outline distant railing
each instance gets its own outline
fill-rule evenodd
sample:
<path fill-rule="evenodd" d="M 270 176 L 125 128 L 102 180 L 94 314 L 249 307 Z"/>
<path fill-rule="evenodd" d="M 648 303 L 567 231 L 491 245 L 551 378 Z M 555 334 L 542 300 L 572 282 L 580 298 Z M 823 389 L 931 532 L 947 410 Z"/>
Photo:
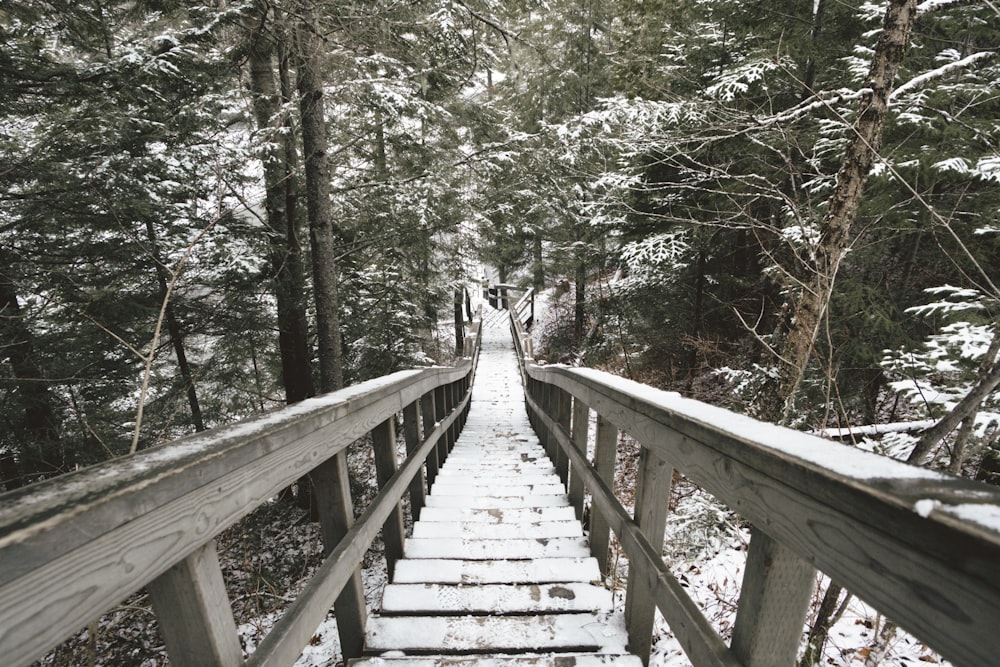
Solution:
<path fill-rule="evenodd" d="M 247 662 L 251 665 L 292 665 L 333 605 L 345 659 L 361 656 L 367 612 L 360 574 L 361 558 L 382 530 L 389 570 L 402 555 L 403 517 L 400 501 L 407 492 L 415 518 L 423 507 L 427 483 L 432 480 L 464 424 L 479 351 L 478 324 L 473 324 L 471 355 L 453 368 L 432 368 L 398 372 L 233 425 L 204 432 L 0 496 L 0 663 L 16 667 L 31 663 L 134 592 L 147 586 L 172 666 L 216 665 L 226 667 L 245 664 L 213 537 L 305 474 L 314 484 L 326 559 Z M 346 447 L 371 432 L 379 493 L 355 523 L 346 464 Z M 407 457 L 399 468 L 396 452 L 395 416 L 401 411 Z"/>
<path fill-rule="evenodd" d="M 585 490 L 592 496 L 590 535 L 592 552 L 607 573 L 610 528 L 629 558 L 626 616 L 630 651 L 649 661 L 654 608 L 659 609 L 695 667 L 711 665 L 777 667 L 795 665 L 817 568 L 956 664 L 977 667 L 997 663 L 1000 643 L 1000 488 L 914 467 L 827 440 L 761 422 L 592 369 L 537 365 L 525 354 L 527 337 L 516 318 L 511 318 L 532 422 L 568 488 L 577 515 L 582 518 Z M 731 643 L 727 646 L 664 563 L 661 556 L 674 469 L 683 474 L 752 523 L 753 530 Z M 619 430 L 628 433 L 641 445 L 634 517 L 629 515 L 612 492 Z M 587 460 L 589 411 L 597 413 L 594 463 Z"/>

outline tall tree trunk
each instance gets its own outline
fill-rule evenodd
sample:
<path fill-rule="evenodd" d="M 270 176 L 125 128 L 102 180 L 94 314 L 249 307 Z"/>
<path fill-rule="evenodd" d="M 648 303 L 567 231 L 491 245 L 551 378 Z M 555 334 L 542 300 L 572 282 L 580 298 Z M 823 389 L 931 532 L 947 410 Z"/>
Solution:
<path fill-rule="evenodd" d="M 463 317 L 464 305 L 464 291 L 463 286 L 459 284 L 454 289 L 454 305 L 455 349 L 456 356 L 464 356 L 464 329 L 465 329 Z"/>
<path fill-rule="evenodd" d="M 535 232 L 533 239 L 533 244 L 532 249 L 533 255 L 532 272 L 533 286 L 538 293 L 543 290 L 545 286 L 545 270 L 543 258 L 543 246 L 541 232 Z"/>
<path fill-rule="evenodd" d="M 68 464 L 60 443 L 60 422 L 55 406 L 55 400 L 38 363 L 32 333 L 24 322 L 15 284 L 10 277 L 9 264 L 0 251 L 0 356 L 9 362 L 23 414 L 20 422 L 14 426 L 18 448 L 13 457 L 5 455 L 0 471 L 3 475 L 2 483 L 9 490 L 42 477 L 65 471 Z"/>
<path fill-rule="evenodd" d="M 829 302 L 839 266 L 850 245 L 852 227 L 860 205 L 863 189 L 880 148 L 889 95 L 908 43 L 910 33 L 916 18 L 916 0 L 889 0 L 882 31 L 875 49 L 867 81 L 870 92 L 862 99 L 837 179 L 837 185 L 828 203 L 827 213 L 821 224 L 819 241 L 812 273 L 804 282 L 803 292 L 795 304 L 787 309 L 787 317 L 781 322 L 774 350 L 779 358 L 777 376 L 765 383 L 758 406 L 758 416 L 769 421 L 786 422 L 789 417 L 793 399 L 808 364 L 819 327 Z"/>
<path fill-rule="evenodd" d="M 574 314 L 574 337 L 578 344 L 582 343 L 585 315 L 586 293 L 586 279 L 587 277 L 586 266 L 581 258 L 578 258 L 575 270 Z"/>
<path fill-rule="evenodd" d="M 298 60 L 297 76 L 306 182 L 306 194 L 312 256 L 313 282 L 316 309 L 321 392 L 327 392 L 341 388 L 343 384 L 341 337 L 339 318 L 338 271 L 335 249 L 335 237 L 330 203 L 326 129 L 321 71 L 321 43 L 317 35 L 311 13 L 307 8 L 300 27 L 296 44 Z"/>
<path fill-rule="evenodd" d="M 255 13 L 250 32 L 249 70 L 255 120 L 267 147 L 263 152 L 266 218 L 268 227 L 268 251 L 277 309 L 279 348 L 286 402 L 290 404 L 303 400 L 314 393 L 310 367 L 306 306 L 302 298 L 306 288 L 302 263 L 302 250 L 298 238 L 295 211 L 296 192 L 294 166 L 288 162 L 295 159 L 294 136 L 290 132 L 288 114 L 281 114 L 282 100 L 275 85 L 273 25 L 267 25 L 266 7 L 260 6 Z M 281 65 L 287 68 L 287 60 Z"/>
<path fill-rule="evenodd" d="M 183 340 L 183 334 L 172 301 L 168 301 L 164 311 L 167 323 L 168 334 L 177 359 L 179 370 L 185 389 L 191 413 L 192 424 L 197 432 L 206 430 L 201 411 L 196 389 L 195 379 L 186 356 Z M 150 246 L 149 250 L 154 264 L 162 299 L 166 299 L 169 293 L 168 278 L 167 271 L 158 251 L 158 242 L 154 226 L 151 220 L 145 222 L 147 236 Z"/>

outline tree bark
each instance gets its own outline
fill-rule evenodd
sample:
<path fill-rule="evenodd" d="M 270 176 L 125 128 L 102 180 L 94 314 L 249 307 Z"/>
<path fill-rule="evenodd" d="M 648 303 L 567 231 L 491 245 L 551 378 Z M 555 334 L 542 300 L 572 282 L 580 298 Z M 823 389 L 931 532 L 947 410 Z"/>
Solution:
<path fill-rule="evenodd" d="M 341 388 L 343 383 L 341 336 L 339 318 L 338 271 L 335 249 L 335 237 L 330 203 L 326 129 L 321 70 L 321 46 L 310 11 L 306 9 L 298 32 L 297 47 L 297 86 L 299 94 L 306 186 L 306 194 L 312 256 L 313 285 L 316 310 L 321 392 L 328 392 Z"/>
<path fill-rule="evenodd" d="M 803 291 L 780 325 L 774 348 L 779 357 L 776 376 L 765 383 L 758 405 L 758 416 L 768 421 L 788 422 L 793 401 L 809 361 L 817 333 L 831 296 L 839 266 L 850 245 L 852 227 L 861 203 L 863 190 L 880 148 L 890 93 L 905 52 L 916 16 L 916 0 L 889 0 L 882 31 L 875 49 L 867 81 L 870 91 L 862 99 L 837 179 L 837 183 L 820 228 L 820 235 L 811 274 L 804 282 Z"/>
<path fill-rule="evenodd" d="M 463 319 L 464 309 L 463 286 L 457 285 L 454 289 L 454 304 L 455 350 L 456 356 L 464 356 L 464 332 L 465 328 Z"/>
<path fill-rule="evenodd" d="M 264 136 L 265 149 L 262 156 L 265 190 L 265 209 L 268 228 L 268 251 L 277 311 L 279 347 L 286 402 L 290 404 L 303 400 L 314 393 L 311 375 L 306 307 L 302 297 L 306 290 L 295 212 L 296 192 L 293 162 L 295 158 L 294 140 L 287 115 L 281 113 L 282 102 L 274 78 L 274 27 L 267 25 L 266 7 L 258 5 L 252 18 L 249 55 L 250 87 L 256 124 Z"/>
<path fill-rule="evenodd" d="M 578 344 L 582 343 L 585 315 L 586 293 L 586 267 L 582 259 L 578 257 L 575 272 L 574 313 L 574 337 Z"/>

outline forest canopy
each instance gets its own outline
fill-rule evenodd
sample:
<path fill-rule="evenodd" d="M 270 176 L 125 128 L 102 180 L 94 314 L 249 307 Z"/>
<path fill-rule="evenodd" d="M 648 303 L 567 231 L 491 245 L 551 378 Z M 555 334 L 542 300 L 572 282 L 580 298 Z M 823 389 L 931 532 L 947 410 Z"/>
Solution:
<path fill-rule="evenodd" d="M 776 3 L 727 0 L 570 0 L 495 2 L 491 0 L 201 2 L 29 1 L 0 4 L 0 477 L 8 489 L 404 367 L 449 361 L 454 345 L 438 326 L 485 277 L 549 293 L 555 315 L 536 331 L 548 359 L 595 366 L 795 427 L 814 430 L 940 419 L 938 427 L 856 442 L 887 454 L 990 479 L 1000 423 L 997 317 L 1000 186 L 1000 15 L 988 0 Z"/>

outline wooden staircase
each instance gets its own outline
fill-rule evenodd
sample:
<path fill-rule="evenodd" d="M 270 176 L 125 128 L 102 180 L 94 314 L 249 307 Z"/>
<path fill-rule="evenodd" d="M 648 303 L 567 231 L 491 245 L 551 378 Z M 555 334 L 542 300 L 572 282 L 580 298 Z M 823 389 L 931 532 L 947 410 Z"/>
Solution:
<path fill-rule="evenodd" d="M 393 665 L 420 667 L 435 665 L 480 665 L 501 667 L 523 665 L 640 667 L 639 659 L 626 653 L 624 630 L 612 615 L 612 594 L 600 584 L 600 571 L 555 469 L 528 424 L 512 345 L 505 330 L 491 329 L 485 335 L 468 421 L 457 444 L 438 473 L 424 507 L 384 592 L 381 611 L 366 624 L 365 658 L 351 661 L 351 665 Z"/>

